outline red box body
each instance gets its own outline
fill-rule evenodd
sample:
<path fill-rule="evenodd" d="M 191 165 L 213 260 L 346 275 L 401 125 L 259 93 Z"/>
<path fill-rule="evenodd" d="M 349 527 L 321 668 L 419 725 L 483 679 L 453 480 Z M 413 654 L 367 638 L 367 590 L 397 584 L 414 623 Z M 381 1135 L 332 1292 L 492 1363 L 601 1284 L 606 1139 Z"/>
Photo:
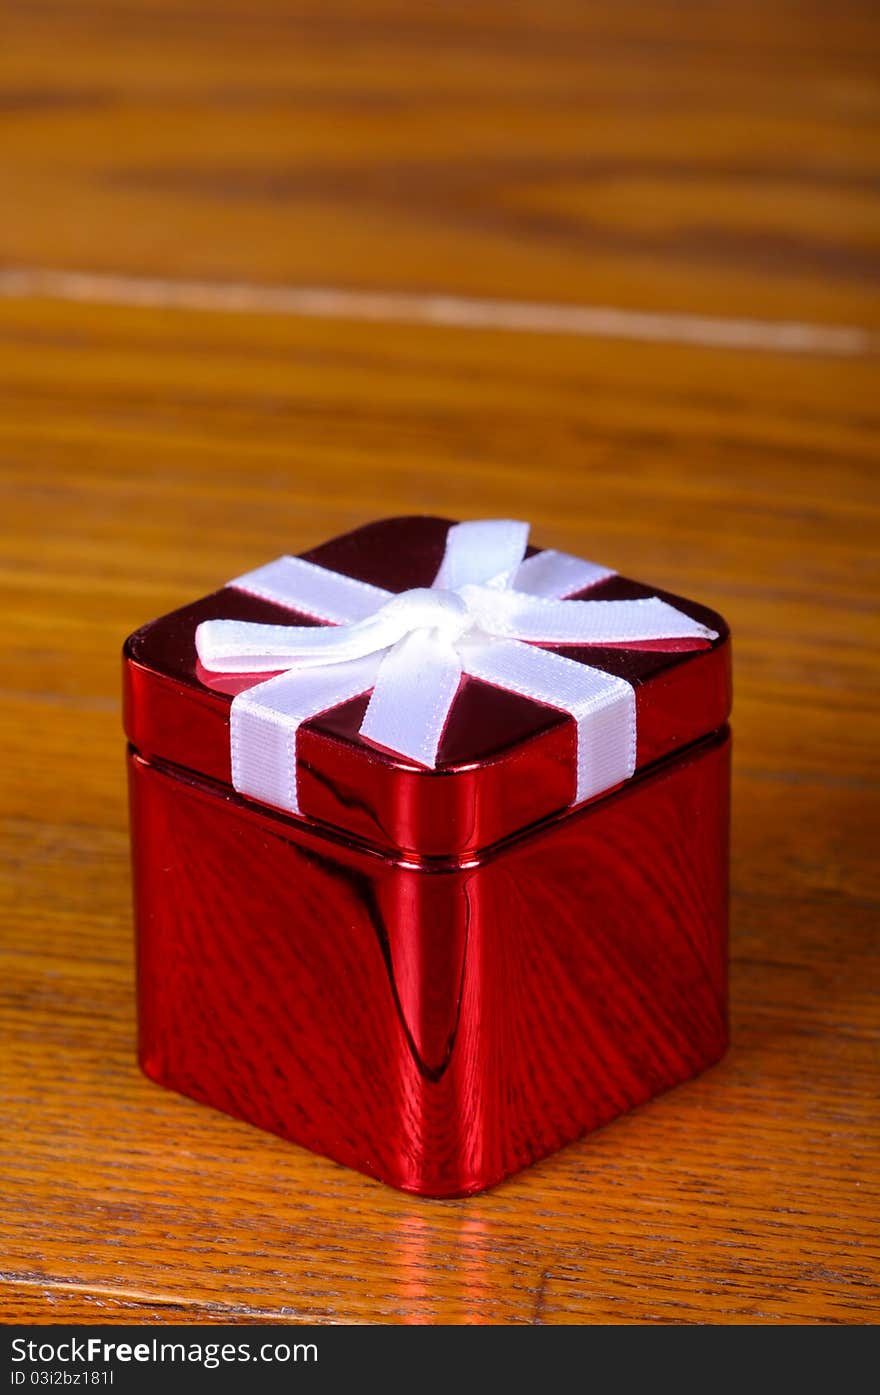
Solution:
<path fill-rule="evenodd" d="M 570 809 L 573 723 L 556 709 L 465 679 L 435 772 L 422 770 L 361 740 L 357 732 L 366 699 L 354 699 L 303 728 L 302 815 L 280 812 L 237 795 L 229 785 L 229 697 L 249 680 L 208 678 L 195 664 L 192 634 L 201 618 L 228 616 L 306 622 L 279 607 L 227 588 L 137 632 L 126 644 L 125 670 L 137 938 L 141 1063 L 151 1078 L 403 1189 L 438 1197 L 478 1191 L 716 1061 L 725 1050 L 730 668 L 729 636 L 721 618 L 676 597 L 675 605 L 714 624 L 718 641 L 583 650 L 583 660 L 630 678 L 637 690 L 639 766 L 633 779 L 587 804 Z M 312 560 L 395 590 L 429 583 L 442 553 L 445 520 L 393 518 L 306 554 Z M 654 593 L 618 576 L 590 592 L 612 598 Z"/>

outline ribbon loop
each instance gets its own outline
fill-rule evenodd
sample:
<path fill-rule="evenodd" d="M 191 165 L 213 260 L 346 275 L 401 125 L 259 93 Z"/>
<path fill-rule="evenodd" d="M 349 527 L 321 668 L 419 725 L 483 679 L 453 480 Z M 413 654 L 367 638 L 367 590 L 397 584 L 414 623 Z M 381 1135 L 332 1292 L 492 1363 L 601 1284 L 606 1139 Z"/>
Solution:
<path fill-rule="evenodd" d="M 503 587 L 509 584 L 523 560 L 528 540 L 529 524 L 512 520 L 480 520 L 453 525 L 449 530 L 444 557 L 433 586 L 456 591 L 466 585 L 481 584 Z"/>
<path fill-rule="evenodd" d="M 542 643 L 566 645 L 610 645 L 640 640 L 650 636 L 709 639 L 715 636 L 713 631 L 656 597 L 631 600 L 557 600 L 510 591 L 499 593 L 487 587 L 464 587 L 463 594 L 480 627 L 488 634 Z"/>

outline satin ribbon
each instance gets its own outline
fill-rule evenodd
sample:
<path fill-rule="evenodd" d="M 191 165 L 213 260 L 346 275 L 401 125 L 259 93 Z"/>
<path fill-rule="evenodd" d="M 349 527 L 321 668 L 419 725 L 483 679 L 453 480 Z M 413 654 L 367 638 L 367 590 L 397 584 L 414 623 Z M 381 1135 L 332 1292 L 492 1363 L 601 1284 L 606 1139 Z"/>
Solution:
<path fill-rule="evenodd" d="M 529 525 L 508 519 L 458 523 L 449 529 L 443 560 L 432 586 L 396 594 L 295 557 L 283 557 L 232 581 L 230 585 L 328 623 L 316 628 L 215 619 L 198 625 L 196 643 L 200 664 L 211 671 L 277 674 L 234 697 L 230 720 L 233 787 L 246 796 L 297 813 L 297 732 L 303 722 L 362 693 L 372 691 L 360 732 L 371 741 L 428 768 L 435 768 L 440 741 L 463 674 L 566 711 L 576 722 L 577 744 L 574 803 L 582 802 L 632 776 L 636 765 L 635 691 L 628 681 L 539 646 L 594 645 L 687 638 L 714 639 L 718 634 L 656 597 L 634 600 L 566 599 L 614 573 L 578 558 L 548 549 L 525 558 Z"/>

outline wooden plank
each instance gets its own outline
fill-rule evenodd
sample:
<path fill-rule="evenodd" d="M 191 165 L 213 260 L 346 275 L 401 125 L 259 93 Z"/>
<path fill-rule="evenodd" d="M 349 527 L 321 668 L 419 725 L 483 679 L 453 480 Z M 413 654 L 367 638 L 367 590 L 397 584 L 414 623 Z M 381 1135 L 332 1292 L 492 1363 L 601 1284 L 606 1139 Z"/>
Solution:
<path fill-rule="evenodd" d="M 0 308 L 0 546 L 6 662 L 0 700 L 1 817 L 0 944 L 1 1312 L 8 1320 L 257 1321 L 876 1321 L 880 1311 L 877 1205 L 878 882 L 870 829 L 876 802 L 876 650 L 868 606 L 875 582 L 875 363 L 430 329 L 8 302 Z M 118 696 L 118 645 L 132 627 L 281 551 L 298 549 L 378 513 L 415 511 L 531 517 L 537 538 L 706 600 L 730 618 L 738 646 L 733 875 L 733 1051 L 718 1068 L 479 1198 L 439 1203 L 407 1198 L 150 1084 L 135 1067 L 126 816 Z"/>
<path fill-rule="evenodd" d="M 653 0 L 618 7 L 562 0 L 512 5 L 496 0 L 415 7 L 405 1 L 278 4 L 163 0 L 59 0 L 41 5 L 9 0 L 0 55 L 0 117 L 4 126 L 0 264 L 98 269 L 211 279 L 423 291 L 706 314 L 877 325 L 880 221 L 877 60 L 880 26 L 876 9 L 851 0 L 836 5 L 755 0 L 733 6 L 668 6 Z"/>
<path fill-rule="evenodd" d="M 249 1307 L 244 1310 L 218 1303 L 201 1308 L 190 1302 L 165 1302 L 112 1292 L 84 1288 L 77 1284 L 56 1284 L 37 1278 L 30 1281 L 4 1281 L 2 1296 L 3 1324 L 125 1324 L 148 1325 L 214 1323 L 226 1325 L 245 1325 L 261 1322 L 276 1324 L 296 1321 L 288 1309 L 256 1314 Z"/>

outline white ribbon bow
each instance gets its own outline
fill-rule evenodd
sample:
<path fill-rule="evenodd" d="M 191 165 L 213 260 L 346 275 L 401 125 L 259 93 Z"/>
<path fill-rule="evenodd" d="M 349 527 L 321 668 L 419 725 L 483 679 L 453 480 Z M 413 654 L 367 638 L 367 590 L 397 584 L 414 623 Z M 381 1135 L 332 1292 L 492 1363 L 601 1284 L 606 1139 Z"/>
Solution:
<path fill-rule="evenodd" d="M 215 672 L 273 672 L 278 675 L 235 696 L 230 717 L 233 785 L 241 794 L 297 813 L 297 731 L 305 720 L 372 689 L 360 734 L 430 769 L 436 766 L 438 746 L 463 673 L 570 713 L 577 725 L 576 804 L 632 776 L 636 757 L 635 692 L 630 682 L 536 645 L 608 645 L 651 639 L 716 638 L 718 634 L 656 597 L 636 600 L 567 600 L 613 572 L 577 558 L 548 549 L 525 559 L 529 525 L 506 519 L 457 524 L 449 529 L 443 561 L 431 587 L 392 593 L 295 557 L 283 557 L 229 584 L 329 623 L 319 628 L 221 620 L 202 622 L 195 633 L 200 664 Z"/>

